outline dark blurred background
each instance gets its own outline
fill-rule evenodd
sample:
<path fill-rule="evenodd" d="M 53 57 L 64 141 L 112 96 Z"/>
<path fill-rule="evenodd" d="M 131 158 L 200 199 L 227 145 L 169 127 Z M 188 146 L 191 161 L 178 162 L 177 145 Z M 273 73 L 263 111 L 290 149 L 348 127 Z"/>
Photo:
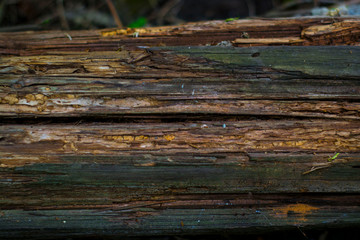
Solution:
<path fill-rule="evenodd" d="M 283 17 L 313 15 L 329 15 L 329 12 L 337 8 L 341 10 L 335 13 L 346 15 L 357 15 L 360 11 L 360 7 L 359 0 L 350 0 L 346 1 L 336 0 L 101 0 L 79 0 L 75 1 L 71 0 L 0 0 L 0 31 L 50 30 L 59 29 L 67 30 L 72 29 L 92 29 L 118 27 L 137 27 L 182 24 L 184 22 L 192 21 L 254 17 Z M 350 8 L 355 10 L 350 11 Z"/>

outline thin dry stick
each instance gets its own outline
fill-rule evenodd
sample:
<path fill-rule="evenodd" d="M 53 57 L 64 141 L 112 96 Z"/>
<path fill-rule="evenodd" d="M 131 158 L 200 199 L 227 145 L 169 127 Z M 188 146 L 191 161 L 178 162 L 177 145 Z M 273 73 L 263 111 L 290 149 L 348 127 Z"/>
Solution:
<path fill-rule="evenodd" d="M 296 226 L 298 229 L 306 239 L 309 239 L 305 233 L 305 232 L 302 231 L 299 226 Z"/>
<path fill-rule="evenodd" d="M 246 2 L 248 10 L 248 15 L 251 17 L 256 16 L 256 9 L 255 4 L 254 2 L 250 0 L 246 0 Z"/>
<path fill-rule="evenodd" d="M 333 163 L 327 163 L 326 165 L 322 166 L 314 167 L 314 166 L 309 170 L 305 172 L 301 173 L 304 175 L 308 174 L 317 170 L 318 170 L 330 167 L 332 164 Z"/>
<path fill-rule="evenodd" d="M 118 15 L 118 14 L 114 5 L 112 1 L 111 0 L 107 0 L 107 4 L 114 19 L 116 23 L 119 28 L 123 28 L 124 27 L 122 22 Z"/>
<path fill-rule="evenodd" d="M 182 1 L 180 0 L 170 0 L 169 2 L 168 0 L 160 10 L 157 15 L 157 24 L 159 25 L 163 25 L 164 19 L 167 14 Z"/>
<path fill-rule="evenodd" d="M 57 0 L 58 14 L 60 18 L 62 28 L 67 30 L 71 29 L 69 27 L 69 25 L 66 19 L 64 6 L 63 4 L 63 0 Z"/>
<path fill-rule="evenodd" d="M 328 162 L 324 163 L 319 164 L 321 165 L 315 166 L 311 166 L 313 167 L 309 170 L 302 173 L 304 175 L 311 173 L 315 171 L 327 168 L 334 165 L 335 164 L 342 162 L 346 162 L 346 160 L 337 159 L 337 158 L 339 155 L 339 153 L 336 153 L 333 157 L 329 157 L 328 160 Z"/>

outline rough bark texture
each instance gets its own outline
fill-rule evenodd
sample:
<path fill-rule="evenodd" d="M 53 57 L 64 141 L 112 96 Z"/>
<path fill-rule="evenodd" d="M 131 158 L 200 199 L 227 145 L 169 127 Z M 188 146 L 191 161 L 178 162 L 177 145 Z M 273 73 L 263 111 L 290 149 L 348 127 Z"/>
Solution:
<path fill-rule="evenodd" d="M 305 229 L 333 226 L 360 226 L 360 50 L 358 46 L 360 28 L 359 19 L 325 18 L 294 19 L 215 21 L 160 28 L 64 32 L 7 33 L 0 35 L 0 161 L 0 238 L 19 238 L 25 234 L 30 238 L 49 238 L 181 235 L 185 234 L 244 233 L 301 227 Z"/>

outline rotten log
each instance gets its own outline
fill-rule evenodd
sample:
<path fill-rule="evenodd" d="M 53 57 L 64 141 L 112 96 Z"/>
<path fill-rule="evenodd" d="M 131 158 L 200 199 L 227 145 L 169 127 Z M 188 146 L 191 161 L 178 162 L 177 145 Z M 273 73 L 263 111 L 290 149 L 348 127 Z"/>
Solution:
<path fill-rule="evenodd" d="M 18 238 L 25 234 L 30 238 L 146 236 L 234 233 L 249 233 L 302 227 L 303 231 L 325 227 L 359 226 L 360 222 L 360 120 L 360 51 L 359 47 L 360 27 L 358 18 L 295 18 L 291 19 L 263 19 L 191 23 L 179 26 L 138 29 L 116 29 L 88 31 L 5 33 L 0 35 L 0 166 L 0 238 Z"/>

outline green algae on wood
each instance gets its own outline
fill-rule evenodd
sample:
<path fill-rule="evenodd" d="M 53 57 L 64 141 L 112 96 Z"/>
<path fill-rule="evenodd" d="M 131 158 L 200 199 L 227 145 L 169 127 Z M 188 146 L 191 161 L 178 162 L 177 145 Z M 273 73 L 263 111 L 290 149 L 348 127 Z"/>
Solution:
<path fill-rule="evenodd" d="M 228 48 L 222 47 L 193 47 L 166 47 L 161 49 L 167 49 L 178 54 L 183 54 L 190 57 L 202 57 L 206 59 L 226 64 L 235 65 L 241 67 L 260 68 L 266 68 L 278 71 L 288 72 L 288 74 L 318 77 L 341 78 L 358 77 L 360 74 L 360 50 L 358 47 L 344 46 L 296 46 L 288 47 L 284 46 L 264 47 L 239 48 L 233 47 Z"/>
<path fill-rule="evenodd" d="M 360 53 L 358 48 L 350 46 L 280 47 L 228 48 L 220 47 L 161 47 L 148 50 L 130 50 L 125 54 L 106 52 L 91 54 L 80 53 L 86 60 L 77 57 L 78 53 L 67 53 L 57 57 L 44 54 L 40 60 L 35 55 L 24 58 L 26 65 L 21 64 L 21 57 L 3 57 L 4 78 L 0 80 L 2 87 L 0 94 L 0 116 L 35 116 L 74 117 L 95 116 L 101 114 L 109 116 L 121 115 L 172 114 L 222 114 L 263 116 L 314 117 L 359 119 L 359 106 L 360 86 L 357 80 L 359 75 Z M 15 72 L 8 67 L 12 65 L 20 65 Z M 140 59 L 136 62 L 130 63 L 133 58 Z"/>

